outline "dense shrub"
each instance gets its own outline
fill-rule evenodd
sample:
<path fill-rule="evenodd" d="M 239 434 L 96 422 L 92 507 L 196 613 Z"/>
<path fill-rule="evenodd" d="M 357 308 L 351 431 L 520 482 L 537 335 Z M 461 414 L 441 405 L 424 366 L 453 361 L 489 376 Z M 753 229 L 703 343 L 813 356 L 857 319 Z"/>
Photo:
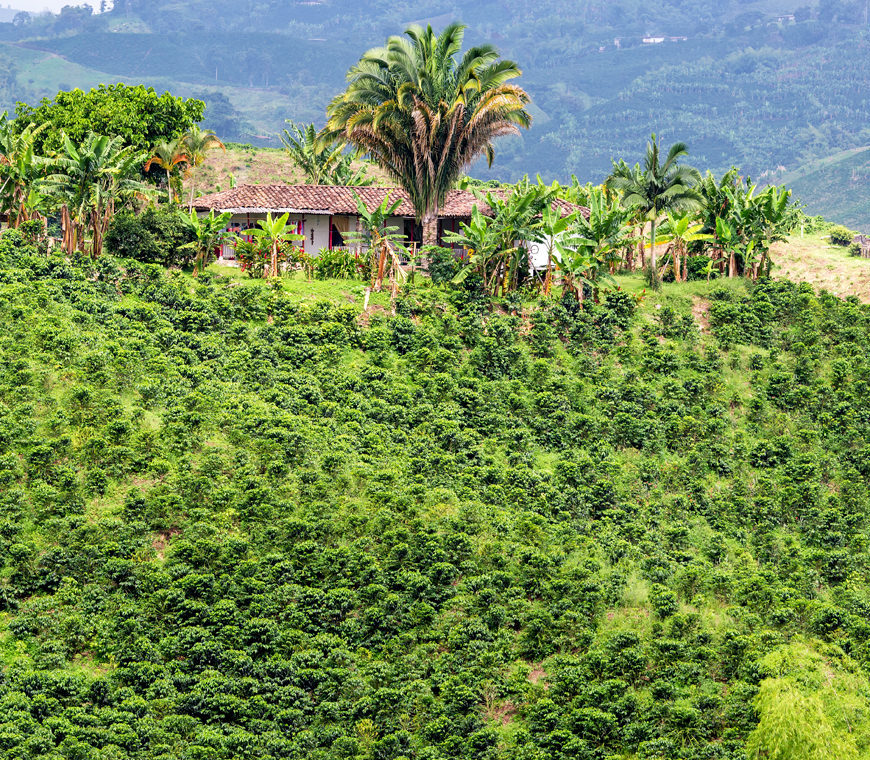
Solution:
<path fill-rule="evenodd" d="M 357 255 L 352 250 L 337 248 L 331 250 L 321 249 L 313 261 L 314 270 L 318 279 L 365 279 L 367 264 Z"/>
<path fill-rule="evenodd" d="M 851 244 L 856 233 L 841 225 L 834 225 L 829 228 L 829 237 L 831 242 L 836 245 L 843 246 L 847 246 Z"/>
<path fill-rule="evenodd" d="M 134 259 L 141 262 L 161 264 L 165 266 L 184 266 L 190 263 L 195 253 L 188 245 L 194 241 L 194 234 L 179 211 L 152 207 L 137 215 L 126 212 L 117 214 L 113 217 L 105 238 L 105 249 L 112 255 Z"/>
<path fill-rule="evenodd" d="M 428 273 L 433 283 L 443 283 L 448 282 L 454 278 L 458 273 L 461 266 L 460 262 L 456 260 L 456 255 L 453 249 L 449 248 L 434 246 L 427 246 L 421 250 L 428 263 Z"/>

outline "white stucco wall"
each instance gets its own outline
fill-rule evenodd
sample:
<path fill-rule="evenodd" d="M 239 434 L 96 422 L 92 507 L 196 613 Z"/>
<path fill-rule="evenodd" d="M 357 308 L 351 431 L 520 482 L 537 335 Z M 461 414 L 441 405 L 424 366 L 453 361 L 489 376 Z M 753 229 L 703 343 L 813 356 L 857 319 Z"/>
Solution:
<path fill-rule="evenodd" d="M 330 215 L 315 215 L 307 214 L 304 221 L 305 251 L 310 255 L 315 255 L 322 249 L 329 248 L 329 233 Z"/>

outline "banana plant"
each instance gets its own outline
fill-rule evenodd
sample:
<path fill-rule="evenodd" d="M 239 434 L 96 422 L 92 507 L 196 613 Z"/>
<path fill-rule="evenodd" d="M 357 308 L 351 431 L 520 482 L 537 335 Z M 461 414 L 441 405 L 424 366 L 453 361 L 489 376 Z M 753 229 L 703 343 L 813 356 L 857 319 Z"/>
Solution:
<path fill-rule="evenodd" d="M 245 230 L 245 232 L 259 239 L 269 247 L 271 256 L 269 276 L 277 278 L 279 274 L 278 255 L 281 244 L 287 242 L 303 240 L 305 236 L 294 232 L 289 223 L 289 214 L 285 213 L 275 218 L 268 212 L 266 219 L 257 221 L 258 227 Z"/>
<path fill-rule="evenodd" d="M 565 240 L 557 249 L 558 258 L 557 267 L 562 273 L 564 287 L 566 292 L 572 293 L 578 302 L 584 302 L 584 285 L 588 285 L 592 290 L 594 300 L 598 301 L 598 291 L 602 279 L 617 284 L 609 272 L 608 257 L 613 245 L 607 240 L 599 241 L 591 238 L 575 235 Z"/>
<path fill-rule="evenodd" d="M 760 198 L 761 214 L 761 227 L 762 237 L 760 243 L 760 254 L 757 262 L 753 265 L 751 272 L 753 279 L 757 279 L 760 272 L 770 270 L 769 250 L 772 243 L 784 240 L 792 222 L 792 208 L 790 204 L 791 190 L 772 186 L 767 188 Z"/>
<path fill-rule="evenodd" d="M 564 216 L 558 207 L 552 205 L 545 208 L 542 213 L 540 223 L 535 240 L 547 246 L 547 266 L 543 289 L 545 295 L 549 296 L 551 289 L 554 260 L 554 254 L 565 247 L 564 239 L 576 225 L 580 212 L 574 212 Z"/>
<path fill-rule="evenodd" d="M 544 215 L 553 202 L 554 190 L 542 183 L 534 184 L 525 179 L 517 183 L 510 195 L 502 196 L 490 192 L 485 195 L 477 191 L 474 193 L 479 203 L 474 205 L 469 223 L 460 223 L 460 232 L 448 232 L 443 236 L 446 242 L 463 247 L 470 253 L 468 262 L 454 279 L 454 283 L 462 281 L 474 270 L 482 276 L 485 290 L 492 295 L 509 292 L 518 286 L 521 272 L 527 267 L 527 250 L 517 241 L 534 240 L 544 236 L 541 231 Z M 491 211 L 488 216 L 479 211 L 484 205 Z"/>
<path fill-rule="evenodd" d="M 736 232 L 733 226 L 722 217 L 716 217 L 715 222 L 716 234 L 715 232 L 716 246 L 720 253 L 728 252 L 729 256 L 729 277 L 734 267 L 734 259 L 735 255 L 734 248 L 737 238 Z M 708 272 L 708 281 L 709 279 L 709 270 Z"/>
<path fill-rule="evenodd" d="M 181 247 L 194 250 L 194 275 L 201 273 L 209 263 L 213 250 L 227 239 L 234 236 L 224 230 L 232 217 L 229 211 L 216 216 L 213 209 L 208 216 L 199 217 L 196 211 L 191 211 L 183 217 L 194 234 L 195 240 Z"/>
<path fill-rule="evenodd" d="M 388 192 L 379 206 L 370 210 L 355 192 L 354 197 L 358 211 L 361 230 L 348 234 L 349 240 L 357 245 L 368 245 L 369 253 L 371 259 L 372 287 L 377 291 L 382 289 L 384 276 L 389 272 L 392 290 L 395 294 L 397 279 L 404 279 L 404 272 L 401 267 L 401 253 L 407 253 L 407 249 L 403 242 L 404 238 L 397 226 L 387 224 L 389 218 L 395 213 L 401 202 L 400 199 L 392 202 Z"/>
<path fill-rule="evenodd" d="M 676 282 L 687 280 L 688 252 L 689 243 L 712 240 L 713 236 L 702 232 L 704 224 L 696 220 L 693 215 L 687 214 L 679 216 L 673 213 L 669 213 L 666 220 L 660 229 L 660 234 L 655 244 L 670 243 L 673 263 L 674 278 Z"/>
<path fill-rule="evenodd" d="M 621 259 L 620 253 L 623 249 L 632 247 L 634 240 L 632 236 L 633 220 L 633 212 L 622 207 L 618 198 L 599 185 L 590 189 L 587 199 L 589 213 L 588 218 L 581 215 L 578 219 L 579 227 L 578 234 L 583 237 L 594 240 L 612 275 L 617 266 Z"/>
<path fill-rule="evenodd" d="M 8 120 L 5 112 L 0 115 L 0 184 L 0 209 L 7 214 L 9 227 L 17 227 L 23 222 L 33 218 L 42 218 L 36 199 L 42 197 L 38 184 L 47 164 L 46 160 L 36 155 L 34 148 L 36 138 L 46 125 L 34 126 L 32 123 L 17 131 L 13 122 Z"/>
<path fill-rule="evenodd" d="M 471 273 L 476 271 L 481 274 L 485 291 L 490 292 L 498 273 L 496 268 L 493 264 L 499 251 L 499 238 L 493 224 L 493 220 L 483 214 L 476 205 L 472 209 L 469 223 L 460 222 L 460 231 L 456 232 L 448 231 L 443 234 L 445 242 L 465 249 L 468 259 L 452 281 L 457 284 L 463 282 Z"/>

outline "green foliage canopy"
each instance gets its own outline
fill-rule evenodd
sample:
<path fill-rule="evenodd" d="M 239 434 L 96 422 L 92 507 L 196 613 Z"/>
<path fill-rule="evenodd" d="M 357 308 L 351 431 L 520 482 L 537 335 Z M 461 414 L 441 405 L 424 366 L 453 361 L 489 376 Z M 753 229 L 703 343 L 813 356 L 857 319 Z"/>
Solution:
<path fill-rule="evenodd" d="M 131 86 L 119 83 L 110 85 L 102 85 L 87 92 L 77 89 L 59 93 L 52 99 L 44 98 L 37 107 L 18 102 L 16 108 L 17 120 L 23 127 L 30 123 L 49 125 L 37 136 L 36 151 L 41 155 L 60 149 L 63 133 L 75 143 L 80 143 L 90 132 L 123 139 L 124 143 L 141 150 L 149 150 L 159 143 L 177 139 L 203 118 L 205 105 L 202 101 L 173 96 L 167 92 L 159 94 L 152 88 L 141 85 Z"/>

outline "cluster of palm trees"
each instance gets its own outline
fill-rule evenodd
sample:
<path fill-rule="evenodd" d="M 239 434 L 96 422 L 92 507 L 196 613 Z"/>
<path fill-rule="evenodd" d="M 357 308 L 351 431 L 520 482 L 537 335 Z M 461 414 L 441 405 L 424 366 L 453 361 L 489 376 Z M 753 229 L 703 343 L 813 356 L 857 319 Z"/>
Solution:
<path fill-rule="evenodd" d="M 8 226 L 16 228 L 26 221 L 55 219 L 60 222 L 63 250 L 67 253 L 86 252 L 95 257 L 102 253 L 103 240 L 113 215 L 120 208 L 139 208 L 155 195 L 155 186 L 147 180 L 146 173 L 153 163 L 165 168 L 169 196 L 172 200 L 173 170 L 184 166 L 190 177 L 203 161 L 208 150 L 223 145 L 211 131 L 195 128 L 175 142 L 171 152 L 164 152 L 165 146 L 159 146 L 151 153 L 125 143 L 122 138 L 90 133 L 77 145 L 65 136 L 60 150 L 49 156 L 39 156 L 35 150 L 36 138 L 44 127 L 31 124 L 19 125 L 4 113 L 0 117 L 0 212 L 6 215 Z"/>
<path fill-rule="evenodd" d="M 687 279 L 689 253 L 708 256 L 706 271 L 708 279 L 714 269 L 730 277 L 745 275 L 755 279 L 770 268 L 769 248 L 793 228 L 799 211 L 790 201 L 790 191 L 772 186 L 761 190 L 734 167 L 718 179 L 708 172 L 703 178 L 695 168 L 679 163 L 688 153 L 687 145 L 679 142 L 671 146 L 663 160 L 658 139 L 653 133 L 643 163 L 630 166 L 623 161 L 615 162 L 604 188 L 616 194 L 630 221 L 638 226 L 637 244 L 642 266 L 646 267 L 652 286 L 657 288 L 667 267 L 677 282 Z M 644 230 L 649 228 L 649 261 L 647 265 L 644 247 Z M 631 249 L 627 249 L 627 269 L 633 269 L 635 255 Z M 666 245 L 664 262 L 657 260 L 658 246 Z"/>
<path fill-rule="evenodd" d="M 520 286 L 528 278 L 527 254 L 516 240 L 539 240 L 547 246 L 548 264 L 541 286 L 549 294 L 556 272 L 561 272 L 564 287 L 582 300 L 587 289 L 597 292 L 600 282 L 621 269 L 633 270 L 639 258 L 652 286 L 657 288 L 667 269 L 676 281 L 687 279 L 689 254 L 705 254 L 709 257 L 708 277 L 717 266 L 722 274 L 758 276 L 770 267 L 769 247 L 787 231 L 793 211 L 787 191 L 772 187 L 761 192 L 733 170 L 718 180 L 682 163 L 688 148 L 679 141 L 664 152 L 653 134 L 642 163 L 617 162 L 603 187 L 583 186 L 574 179 L 571 186 L 520 183 L 506 195 L 479 195 L 480 206 L 488 205 L 493 214 L 486 216 L 476 209 L 469 223 L 446 239 L 470 252 L 467 264 L 457 276 L 461 279 L 476 270 L 489 293 L 505 292 Z M 461 51 L 465 27 L 453 23 L 437 35 L 430 27 L 411 26 L 403 36 L 389 37 L 385 46 L 369 50 L 348 73 L 348 87 L 328 105 L 326 127 L 318 133 L 311 127 L 285 133 L 285 144 L 314 181 L 319 181 L 347 158 L 346 147 L 366 155 L 407 192 L 423 229 L 423 246 L 437 244 L 437 217 L 446 195 L 472 163 L 482 157 L 492 162 L 494 139 L 530 126 L 529 95 L 513 82 L 521 73 L 515 62 L 500 58 L 494 48 L 486 44 Z M 587 206 L 589 213 L 562 214 L 552 204 L 557 197 Z"/>
<path fill-rule="evenodd" d="M 588 292 L 596 298 L 603 282 L 612 282 L 617 271 L 633 271 L 639 259 L 652 287 L 657 288 L 666 274 L 679 283 L 689 278 L 689 259 L 693 256 L 705 261 L 705 276 L 747 276 L 754 279 L 770 270 L 769 247 L 793 228 L 799 212 L 789 201 L 789 192 L 773 186 L 760 191 L 733 168 L 718 180 L 708 173 L 706 177 L 678 162 L 687 152 L 682 142 L 671 147 L 664 155 L 654 134 L 643 164 L 630 165 L 615 161 L 613 173 L 602 186 L 580 185 L 575 178 L 570 186 L 524 180 L 498 193 L 474 191 L 479 201 L 468 223 L 461 223 L 459 232 L 445 233 L 444 241 L 467 252 L 467 260 L 455 279 L 460 282 L 473 272 L 479 275 L 486 293 L 500 296 L 523 285 L 533 285 L 549 295 L 556 275 L 560 276 L 563 290 L 582 302 Z M 528 250 L 520 241 L 538 241 L 547 252 L 546 270 L 539 277 L 531 276 Z M 567 200 L 585 207 L 585 211 L 564 212 L 555 200 Z"/>
<path fill-rule="evenodd" d="M 163 142 L 155 146 L 145 166 L 147 172 L 155 165 L 164 170 L 166 178 L 167 203 L 171 205 L 180 196 L 182 177 L 189 180 L 190 188 L 188 203 L 188 211 L 192 210 L 196 189 L 197 171 L 205 161 L 209 152 L 215 149 L 226 150 L 224 145 L 213 131 L 204 129 L 194 125 L 187 133 L 177 139 Z"/>

